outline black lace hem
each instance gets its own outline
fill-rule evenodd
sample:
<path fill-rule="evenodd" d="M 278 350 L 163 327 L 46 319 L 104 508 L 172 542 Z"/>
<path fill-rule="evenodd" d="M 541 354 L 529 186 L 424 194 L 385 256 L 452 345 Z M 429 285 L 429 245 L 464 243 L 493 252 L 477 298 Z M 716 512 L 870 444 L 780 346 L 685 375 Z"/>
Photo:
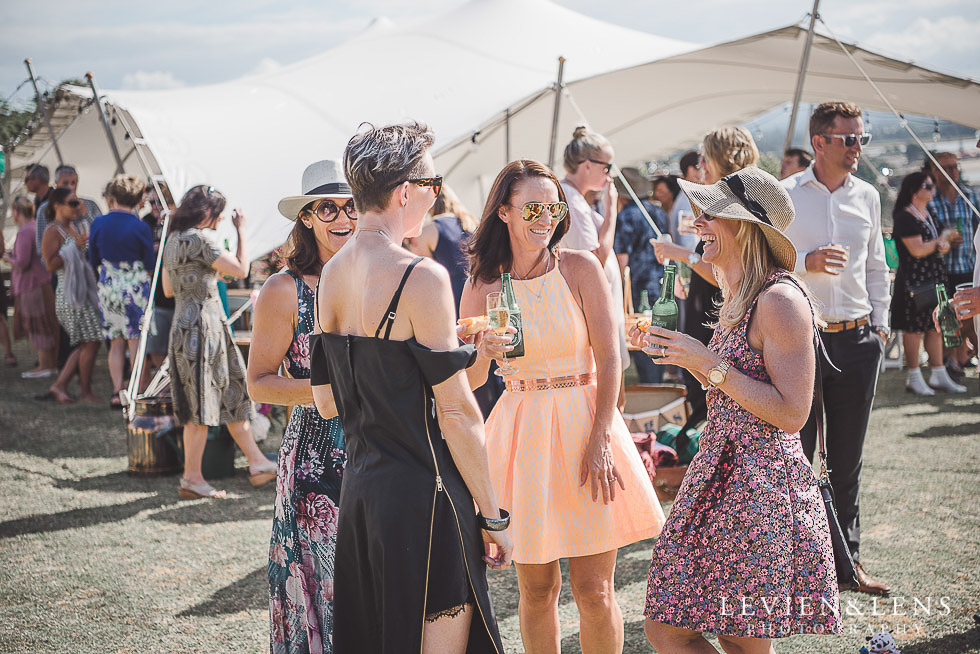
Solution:
<path fill-rule="evenodd" d="M 465 603 L 440 611 L 428 614 L 425 615 L 425 623 L 431 623 L 446 617 L 455 618 L 468 608 L 473 606 L 472 602 L 465 602 Z"/>

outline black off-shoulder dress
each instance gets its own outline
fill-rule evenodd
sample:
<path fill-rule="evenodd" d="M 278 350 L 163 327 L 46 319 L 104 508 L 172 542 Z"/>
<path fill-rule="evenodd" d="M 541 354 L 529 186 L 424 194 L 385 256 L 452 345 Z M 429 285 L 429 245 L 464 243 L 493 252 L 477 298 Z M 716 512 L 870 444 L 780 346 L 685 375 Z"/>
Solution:
<path fill-rule="evenodd" d="M 446 351 L 432 351 L 413 340 L 388 340 L 399 297 L 416 261 L 409 266 L 374 337 L 322 333 L 313 337 L 311 356 L 312 386 L 330 384 L 346 434 L 347 460 L 341 492 L 335 569 L 333 646 L 336 654 L 419 652 L 426 618 L 457 614 L 465 604 L 475 605 L 467 653 L 503 652 L 488 590 L 481 534 L 472 497 L 455 464 L 438 425 L 432 387 L 471 365 L 476 356 L 472 345 Z"/>

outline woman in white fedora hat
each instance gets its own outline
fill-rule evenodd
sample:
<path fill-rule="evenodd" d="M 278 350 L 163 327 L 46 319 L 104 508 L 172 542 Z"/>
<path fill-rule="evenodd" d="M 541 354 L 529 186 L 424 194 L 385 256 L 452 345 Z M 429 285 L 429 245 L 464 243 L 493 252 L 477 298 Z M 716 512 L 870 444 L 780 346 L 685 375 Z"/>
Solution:
<path fill-rule="evenodd" d="M 346 458 L 344 434 L 334 405 L 315 407 L 310 382 L 310 337 L 313 332 L 318 281 L 322 267 L 350 238 L 358 221 L 351 193 L 338 161 L 324 160 L 309 165 L 302 177 L 302 195 L 283 198 L 278 207 L 283 216 L 295 222 L 286 246 L 286 267 L 266 281 L 254 306 L 253 343 L 247 370 L 248 391 L 253 401 L 294 407 L 280 447 L 276 500 L 268 567 L 270 587 L 270 646 L 272 652 L 332 652 L 335 541 L 342 474 Z"/>
<path fill-rule="evenodd" d="M 796 257 L 795 248 L 783 232 L 795 216 L 791 199 L 775 178 L 755 167 L 746 167 L 708 186 L 680 181 L 697 215 L 695 226 L 705 246 L 703 260 L 712 265 L 723 295 L 714 334 L 707 347 L 691 336 L 651 326 L 648 335 L 632 330 L 632 341 L 664 356 L 657 361 L 686 368 L 707 386 L 708 421 L 700 441 L 700 451 L 693 460 L 654 551 L 648 579 L 645 632 L 657 651 L 701 653 L 714 651 L 701 633 L 714 632 L 726 652 L 771 653 L 771 639 L 798 633 L 837 633 L 840 628 L 839 600 L 832 546 L 817 481 L 798 436 L 810 412 L 815 372 L 815 320 L 805 287 L 792 273 Z"/>

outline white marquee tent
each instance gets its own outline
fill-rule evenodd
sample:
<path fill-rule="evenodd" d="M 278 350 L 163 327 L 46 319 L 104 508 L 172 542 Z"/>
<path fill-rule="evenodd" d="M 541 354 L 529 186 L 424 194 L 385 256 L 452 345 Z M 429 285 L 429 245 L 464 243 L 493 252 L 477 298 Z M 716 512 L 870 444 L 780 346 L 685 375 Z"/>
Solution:
<path fill-rule="evenodd" d="M 313 160 L 340 156 L 344 145 L 361 121 L 380 123 L 416 118 L 432 125 L 437 135 L 437 166 L 476 214 L 493 177 L 510 156 L 548 160 L 558 56 L 567 57 L 558 131 L 558 152 L 582 117 L 613 141 L 620 164 L 650 158 L 694 142 L 711 126 L 742 121 L 791 99 L 806 31 L 794 26 L 706 48 L 613 26 L 575 13 L 544 0 L 473 0 L 443 15 L 404 27 L 380 21 L 349 41 L 319 55 L 269 73 L 215 85 L 163 91 L 109 91 L 101 93 L 126 171 L 142 174 L 145 168 L 166 182 L 177 198 L 194 183 L 212 184 L 248 213 L 250 250 L 256 257 L 281 243 L 291 225 L 274 210 L 280 197 L 298 192 L 302 169 Z M 980 128 L 980 85 L 853 47 L 852 52 L 900 111 L 933 116 Z M 94 197 L 117 168 L 89 88 L 64 87 L 48 108 L 64 160 L 79 166 L 82 194 Z M 847 98 L 873 110 L 885 107 L 837 45 L 819 34 L 815 39 L 803 100 Z M 58 162 L 44 125 L 39 125 L 8 154 L 8 189 L 15 189 L 26 165 L 39 160 L 53 168 Z"/>

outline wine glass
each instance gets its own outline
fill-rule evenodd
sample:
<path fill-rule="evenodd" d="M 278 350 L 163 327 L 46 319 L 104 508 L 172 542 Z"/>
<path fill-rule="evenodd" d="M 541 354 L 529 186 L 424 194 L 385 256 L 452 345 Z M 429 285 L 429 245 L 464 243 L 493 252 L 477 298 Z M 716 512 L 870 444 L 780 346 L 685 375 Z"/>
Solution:
<path fill-rule="evenodd" d="M 507 329 L 509 325 L 509 312 L 501 292 L 492 292 L 487 295 L 487 315 L 489 319 L 489 325 L 496 335 L 503 335 L 507 333 Z M 518 371 L 506 361 L 506 353 L 502 353 L 502 360 L 494 374 L 502 377 Z"/>

